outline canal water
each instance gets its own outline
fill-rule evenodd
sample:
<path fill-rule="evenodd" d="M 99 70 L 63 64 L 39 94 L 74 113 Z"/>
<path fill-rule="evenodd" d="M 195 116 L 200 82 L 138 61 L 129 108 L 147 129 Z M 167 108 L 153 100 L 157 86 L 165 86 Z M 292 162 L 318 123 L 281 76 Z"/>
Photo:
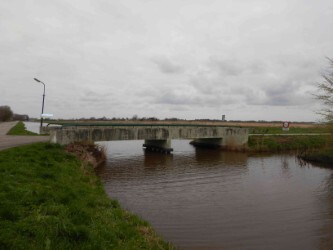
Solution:
<path fill-rule="evenodd" d="M 40 128 L 40 123 L 38 122 L 24 122 L 24 124 L 27 130 L 28 130 L 35 133 L 39 134 L 40 130 L 39 132 Z"/>
<path fill-rule="evenodd" d="M 106 148 L 108 156 L 107 164 L 96 170 L 110 196 L 118 200 L 122 206 L 150 222 L 160 235 L 181 249 L 333 249 L 333 170 L 307 165 L 303 166 L 291 155 L 249 155 L 245 153 L 235 153 L 209 149 L 194 149 L 187 140 L 172 140 L 174 152 L 170 155 L 142 151 L 143 141 L 99 142 Z"/>

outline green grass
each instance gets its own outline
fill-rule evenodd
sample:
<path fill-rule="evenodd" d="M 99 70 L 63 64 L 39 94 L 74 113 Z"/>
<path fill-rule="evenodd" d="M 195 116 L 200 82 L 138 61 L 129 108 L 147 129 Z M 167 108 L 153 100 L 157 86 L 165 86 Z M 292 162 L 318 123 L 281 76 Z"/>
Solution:
<path fill-rule="evenodd" d="M 172 249 L 170 245 L 157 236 L 148 223 L 122 209 L 117 202 L 108 198 L 101 183 L 90 166 L 84 164 L 72 155 L 65 153 L 62 147 L 56 144 L 39 143 L 31 145 L 0 151 L 0 249 Z"/>
<path fill-rule="evenodd" d="M 249 133 L 252 134 L 290 134 L 309 133 L 329 133 L 331 132 L 329 128 L 325 126 L 314 126 L 312 127 L 303 128 L 301 127 L 291 127 L 290 126 L 289 131 L 284 131 L 283 132 L 282 127 L 250 127 L 249 129 Z"/>
<path fill-rule="evenodd" d="M 300 151 L 304 151 L 312 149 L 325 149 L 333 147 L 333 136 L 321 135 L 313 135 L 309 136 L 305 135 L 291 136 L 284 136 L 274 135 L 272 136 L 249 136 L 248 146 L 250 151 L 255 152 L 278 152 L 295 150 Z"/>
<path fill-rule="evenodd" d="M 20 120 L 17 124 L 8 131 L 7 135 L 39 135 L 35 133 L 30 131 L 26 130 L 26 128 L 23 122 L 21 121 Z"/>
<path fill-rule="evenodd" d="M 324 133 L 333 133 L 333 126 L 329 124 L 327 125 L 321 125 L 307 128 L 291 127 L 289 131 L 282 131 L 281 127 L 253 127 L 249 129 L 250 134 L 274 134 L 271 136 L 265 136 L 261 135 L 249 136 L 248 146 L 249 152 L 272 152 L 297 151 L 297 155 L 304 160 L 328 165 L 332 167 L 333 161 L 333 135 L 306 135 L 288 136 L 286 135 L 280 136 L 276 134 L 281 134 Z"/>

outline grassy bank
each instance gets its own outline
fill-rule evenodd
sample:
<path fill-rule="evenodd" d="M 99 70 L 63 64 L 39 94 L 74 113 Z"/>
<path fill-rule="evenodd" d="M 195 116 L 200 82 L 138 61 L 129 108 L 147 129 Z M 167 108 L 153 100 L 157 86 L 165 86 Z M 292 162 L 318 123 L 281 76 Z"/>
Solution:
<path fill-rule="evenodd" d="M 331 149 L 326 149 L 321 151 L 307 152 L 302 155 L 299 156 L 304 160 L 316 163 L 325 164 L 330 164 L 330 168 L 331 167 L 333 166 L 333 148 L 329 148 Z"/>
<path fill-rule="evenodd" d="M 249 127 L 249 133 L 252 134 L 300 134 L 305 133 L 303 134 L 312 133 L 330 133 L 331 131 L 327 126 L 319 125 L 315 125 L 307 127 L 298 127 L 294 125 L 292 125 L 289 129 L 289 131 L 283 131 L 281 126 L 274 126 L 276 127 L 268 126 L 260 126 L 262 127 L 257 126 L 253 127 Z"/>
<path fill-rule="evenodd" d="M 95 175 L 92 168 L 81 162 L 74 156 L 65 152 L 61 146 L 45 143 L 40 143 L 31 145 L 0 151 L 0 249 L 168 249 L 173 248 L 157 236 L 149 225 L 137 217 L 121 209 L 117 202 L 109 199 L 105 193 L 103 186 Z"/>
<path fill-rule="evenodd" d="M 30 131 L 26 130 L 26 128 L 23 122 L 21 121 L 20 120 L 17 124 L 8 131 L 7 135 L 39 135 L 35 133 Z"/>
<path fill-rule="evenodd" d="M 330 167 L 332 167 L 333 165 L 333 145 L 330 146 L 330 147 L 320 150 L 316 150 L 305 152 L 301 155 L 300 156 L 302 159 L 308 161 L 321 164 L 324 164 Z M 328 123 L 326 127 L 332 134 L 333 132 L 333 124 Z M 332 138 L 333 136 L 331 135 L 330 137 Z"/>
<path fill-rule="evenodd" d="M 303 152 L 316 149 L 323 149 L 321 150 L 327 149 L 333 147 L 333 137 L 325 135 L 315 135 L 307 136 L 309 135 L 287 136 L 281 136 L 277 135 L 269 136 L 265 136 L 249 136 L 248 147 L 249 145 L 249 151 L 254 152 L 276 152 L 291 151 L 291 150 Z"/>
<path fill-rule="evenodd" d="M 282 131 L 281 127 L 250 127 L 249 130 L 250 134 L 256 134 L 249 137 L 248 148 L 250 152 L 275 152 L 296 151 L 299 157 L 306 161 L 307 161 L 325 164 L 333 164 L 333 136 L 326 134 L 333 132 L 333 126 L 321 125 L 315 125 L 317 126 L 301 127 L 292 127 L 287 131 Z M 310 134 L 312 133 L 327 133 L 324 135 L 300 135 L 303 134 Z M 301 134 L 289 136 L 287 134 Z M 270 136 L 263 136 L 266 134 L 270 134 Z M 284 134 L 286 135 L 279 135 L 277 134 Z"/>

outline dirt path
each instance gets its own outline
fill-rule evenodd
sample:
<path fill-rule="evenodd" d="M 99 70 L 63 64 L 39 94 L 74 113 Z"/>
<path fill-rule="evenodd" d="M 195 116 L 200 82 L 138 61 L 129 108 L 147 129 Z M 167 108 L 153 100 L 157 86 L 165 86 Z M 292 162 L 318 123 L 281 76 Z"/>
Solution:
<path fill-rule="evenodd" d="M 22 145 L 29 144 L 37 142 L 44 142 L 49 141 L 49 136 L 12 136 L 6 135 L 9 130 L 14 126 L 15 126 L 17 122 L 1 122 L 0 125 L 0 150 L 4 150 L 5 149 Z"/>

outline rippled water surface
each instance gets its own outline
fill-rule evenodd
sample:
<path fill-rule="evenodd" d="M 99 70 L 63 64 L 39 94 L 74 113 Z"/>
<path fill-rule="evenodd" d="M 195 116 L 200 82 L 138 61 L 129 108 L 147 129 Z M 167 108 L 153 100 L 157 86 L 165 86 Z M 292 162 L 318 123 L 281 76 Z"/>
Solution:
<path fill-rule="evenodd" d="M 300 166 L 292 155 L 250 156 L 244 153 L 222 152 L 218 150 L 194 149 L 186 140 L 173 141 L 174 153 L 170 155 L 146 153 L 142 150 L 143 141 L 103 142 L 107 150 L 109 159 L 106 165 L 96 170 L 104 184 L 109 195 L 119 201 L 122 206 L 148 220 L 163 237 L 182 249 L 333 249 L 333 170 L 310 166 Z"/>

